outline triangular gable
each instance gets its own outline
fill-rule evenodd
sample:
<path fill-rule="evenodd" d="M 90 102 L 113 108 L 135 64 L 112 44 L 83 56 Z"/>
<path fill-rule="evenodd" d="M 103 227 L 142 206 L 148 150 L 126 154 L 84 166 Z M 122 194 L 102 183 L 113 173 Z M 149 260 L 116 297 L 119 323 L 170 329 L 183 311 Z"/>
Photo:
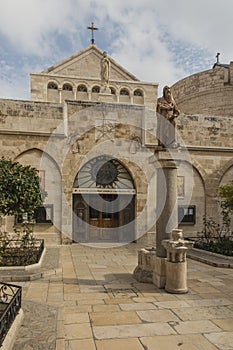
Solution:
<path fill-rule="evenodd" d="M 63 61 L 49 68 L 42 72 L 43 74 L 56 75 L 82 77 L 95 78 L 100 79 L 100 61 L 102 57 L 102 51 L 94 45 L 90 45 L 89 47 L 83 50 Z M 110 76 L 110 80 L 128 80 L 139 81 L 136 77 L 123 68 L 110 57 L 109 57 L 111 64 Z"/>

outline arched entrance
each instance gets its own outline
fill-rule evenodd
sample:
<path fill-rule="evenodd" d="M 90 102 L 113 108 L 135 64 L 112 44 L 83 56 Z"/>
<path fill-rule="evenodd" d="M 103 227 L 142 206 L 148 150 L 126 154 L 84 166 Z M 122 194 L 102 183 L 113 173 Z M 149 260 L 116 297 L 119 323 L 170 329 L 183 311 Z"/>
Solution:
<path fill-rule="evenodd" d="M 127 169 L 117 159 L 104 155 L 92 159 L 83 166 L 75 178 L 73 189 L 73 241 L 80 242 L 129 242 L 134 240 L 135 234 L 134 220 L 135 218 L 135 191 L 133 179 Z"/>

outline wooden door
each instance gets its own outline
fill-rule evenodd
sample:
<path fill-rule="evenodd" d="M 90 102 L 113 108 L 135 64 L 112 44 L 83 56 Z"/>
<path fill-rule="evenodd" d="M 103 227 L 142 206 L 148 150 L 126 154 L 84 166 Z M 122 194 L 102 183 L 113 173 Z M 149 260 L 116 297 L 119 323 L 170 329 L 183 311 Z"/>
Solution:
<path fill-rule="evenodd" d="M 113 229 L 119 226 L 119 213 L 116 204 L 115 200 L 117 199 L 117 195 L 113 194 L 102 194 L 98 195 L 92 195 L 90 199 L 89 216 L 90 231 L 89 232 L 89 238 L 91 241 L 94 240 L 117 241 L 117 230 Z"/>
<path fill-rule="evenodd" d="M 135 232 L 134 220 L 135 216 L 135 196 L 129 195 L 105 194 L 86 194 L 83 197 L 80 193 L 73 197 L 74 202 L 73 207 L 74 216 L 73 225 L 73 240 L 76 242 L 99 242 L 103 241 L 118 242 L 129 242 L 134 240 Z"/>

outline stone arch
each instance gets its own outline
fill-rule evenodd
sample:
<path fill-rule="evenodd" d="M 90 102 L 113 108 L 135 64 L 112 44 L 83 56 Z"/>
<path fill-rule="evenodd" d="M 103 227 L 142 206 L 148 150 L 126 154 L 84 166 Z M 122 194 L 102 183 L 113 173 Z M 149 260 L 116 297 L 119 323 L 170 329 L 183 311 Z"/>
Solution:
<path fill-rule="evenodd" d="M 115 103 L 118 99 L 118 95 L 119 97 L 117 90 L 117 88 L 112 85 L 109 87 L 110 89 L 113 101 L 115 101 Z"/>
<path fill-rule="evenodd" d="M 130 172 L 126 167 L 119 159 L 107 156 L 108 155 L 101 155 L 93 158 L 83 165 L 81 169 L 79 170 L 78 175 L 83 172 L 85 172 L 85 177 L 82 178 L 82 180 L 76 176 L 73 187 L 77 187 L 82 188 L 84 184 L 87 189 L 88 188 L 92 188 L 96 187 L 104 189 L 104 188 L 113 189 L 134 189 L 135 187 L 134 181 L 132 176 Z M 109 173 L 108 180 L 106 175 L 105 177 L 106 172 L 113 173 L 111 174 L 116 177 L 112 183 L 111 178 Z M 103 182 L 98 183 L 98 174 L 103 176 L 102 181 L 107 181 L 105 185 Z M 96 179 L 93 178 L 94 175 L 96 175 Z M 96 174 L 92 173 L 96 170 Z"/>
<path fill-rule="evenodd" d="M 99 85 L 95 85 L 91 87 L 91 100 L 93 101 L 97 101 L 99 97 L 100 90 L 100 86 Z"/>
<path fill-rule="evenodd" d="M 116 88 L 112 86 L 110 86 L 111 93 L 112 95 L 116 95 Z"/>
<path fill-rule="evenodd" d="M 40 225 L 35 225 L 35 231 L 36 235 L 41 234 L 40 238 L 46 238 L 46 234 L 50 234 L 53 235 L 49 238 L 58 243 L 60 240 L 61 225 L 62 199 L 62 188 L 61 173 L 59 168 L 55 160 L 47 153 L 38 148 L 30 148 L 18 154 L 15 160 L 19 162 L 24 165 L 30 165 L 37 169 L 40 177 L 41 177 L 41 185 L 46 192 L 47 192 L 47 196 L 44 201 L 44 206 L 49 205 L 52 209 L 52 224 L 47 225 L 47 227 L 43 226 L 43 230 Z M 47 231 L 45 235 L 43 235 L 43 231 Z"/>
<path fill-rule="evenodd" d="M 88 90 L 86 85 L 84 84 L 79 84 L 77 88 L 77 91 L 80 92 L 87 92 Z"/>
<path fill-rule="evenodd" d="M 77 87 L 77 100 L 88 100 L 88 88 L 86 84 L 84 83 L 80 83 Z"/>
<path fill-rule="evenodd" d="M 58 82 L 55 80 L 50 80 L 47 85 L 47 102 L 52 102 L 59 103 L 60 101 L 59 93 Z"/>
<path fill-rule="evenodd" d="M 224 181 L 223 179 L 225 174 L 233 167 L 233 159 L 231 159 L 223 165 L 219 169 L 215 171 L 210 175 L 205 174 L 204 178 L 205 180 L 206 192 L 207 196 L 214 198 L 217 200 L 217 189 Z"/>
<path fill-rule="evenodd" d="M 119 102 L 128 103 L 130 103 L 131 99 L 130 92 L 129 88 L 125 87 L 122 87 L 119 92 Z"/>
<path fill-rule="evenodd" d="M 136 88 L 133 92 L 133 103 L 136 104 L 144 104 L 144 91 L 140 88 Z"/>
<path fill-rule="evenodd" d="M 223 170 L 224 172 L 221 178 L 220 177 L 220 181 L 218 185 L 218 186 L 222 186 L 227 184 L 231 181 L 233 180 L 233 158 L 231 161 L 227 162 L 227 164 L 222 168 L 224 168 Z M 230 225 L 232 231 L 233 229 L 233 218 L 231 215 L 231 223 Z"/>
<path fill-rule="evenodd" d="M 81 168 L 77 174 L 74 181 L 73 190 L 73 241 L 98 242 L 106 241 L 121 242 L 125 242 L 134 240 L 135 234 L 135 227 L 134 223 L 135 215 L 135 199 L 136 195 L 134 182 L 132 177 L 122 162 L 115 158 L 106 155 L 102 155 L 93 158 L 86 162 Z"/>
<path fill-rule="evenodd" d="M 181 209 L 190 207 L 194 209 L 195 215 L 195 222 L 190 224 L 180 222 L 180 227 L 183 229 L 186 236 L 194 236 L 202 230 L 203 224 L 203 217 L 206 212 L 206 188 L 205 181 L 202 174 L 196 166 L 192 162 L 186 161 L 182 161 L 178 168 L 178 186 L 180 185 L 183 187 L 180 192 L 178 187 L 178 205 Z"/>
<path fill-rule="evenodd" d="M 219 169 L 218 174 L 218 186 L 225 184 L 230 180 L 233 179 L 233 159 L 231 159 L 223 166 Z"/>
<path fill-rule="evenodd" d="M 74 99 L 74 88 L 72 83 L 68 82 L 63 82 L 62 87 L 62 102 L 63 102 L 67 99 Z"/>

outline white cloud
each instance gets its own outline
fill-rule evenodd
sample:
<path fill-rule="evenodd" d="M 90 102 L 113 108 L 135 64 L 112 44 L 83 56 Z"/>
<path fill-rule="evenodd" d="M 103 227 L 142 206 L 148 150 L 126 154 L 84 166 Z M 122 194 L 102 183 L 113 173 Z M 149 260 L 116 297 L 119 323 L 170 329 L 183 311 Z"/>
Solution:
<path fill-rule="evenodd" d="M 90 35 L 86 28 L 93 20 L 100 30 L 96 34 L 96 44 L 102 49 L 107 51 L 120 64 L 144 81 L 151 81 L 160 83 L 160 85 L 171 84 L 177 80 L 196 71 L 210 68 L 215 61 L 216 52 L 221 52 L 220 60 L 225 63 L 229 63 L 233 56 L 231 44 L 233 4 L 232 0 L 223 0 L 218 5 L 212 0 L 196 0 L 195 2 L 179 0 L 111 0 L 6 0 L 0 0 L 1 11 L 0 32 L 0 51 L 1 59 L 8 63 L 2 66 L 0 93 L 4 90 L 13 97 L 25 97 L 25 92 L 28 85 L 28 73 L 38 68 L 42 70 L 49 66 L 86 47 L 90 42 Z M 12 90 L 11 84 L 16 78 L 17 82 Z M 24 78 L 26 86 L 21 86 Z"/>

